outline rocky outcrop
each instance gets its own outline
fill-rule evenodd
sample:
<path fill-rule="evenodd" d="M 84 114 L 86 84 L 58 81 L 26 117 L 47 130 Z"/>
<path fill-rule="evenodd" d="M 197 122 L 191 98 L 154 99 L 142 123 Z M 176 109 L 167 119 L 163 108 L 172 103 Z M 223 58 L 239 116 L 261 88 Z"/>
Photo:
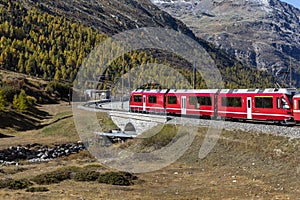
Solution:
<path fill-rule="evenodd" d="M 112 35 L 127 30 L 144 27 L 165 27 L 180 31 L 189 35 L 192 36 L 193 34 L 189 28 L 184 25 L 181 21 L 174 18 L 167 13 L 161 10 L 156 6 L 152 4 L 150 0 L 145 0 L 141 1 L 137 0 L 92 0 L 88 1 L 84 0 L 67 0 L 63 1 L 43 0 L 26 0 L 27 8 L 35 7 L 51 14 L 63 16 L 73 21 L 76 21 L 95 28 L 107 35 Z"/>
<path fill-rule="evenodd" d="M 186 25 L 192 29 L 196 36 L 200 37 L 214 44 L 248 65 L 272 72 L 276 75 L 283 77 L 291 65 L 293 68 L 293 79 L 298 81 L 296 85 L 299 86 L 300 62 L 300 10 L 278 0 L 237 0 L 233 1 L 229 0 L 168 0 L 151 0 L 159 7 L 178 19 L 182 20 Z"/>

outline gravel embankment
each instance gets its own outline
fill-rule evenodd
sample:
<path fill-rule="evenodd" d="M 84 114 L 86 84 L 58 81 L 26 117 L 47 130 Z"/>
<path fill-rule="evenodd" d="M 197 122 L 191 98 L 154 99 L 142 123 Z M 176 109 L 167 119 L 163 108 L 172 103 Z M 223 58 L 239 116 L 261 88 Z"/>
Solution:
<path fill-rule="evenodd" d="M 168 122 L 168 123 L 179 124 L 188 124 L 204 126 L 209 126 L 222 128 L 226 130 L 239 130 L 247 132 L 253 132 L 270 134 L 274 134 L 291 138 L 291 139 L 296 138 L 300 138 L 300 126 L 295 126 L 291 127 L 282 125 L 277 125 L 270 122 L 265 123 L 263 122 L 235 122 L 231 121 L 213 120 L 212 120 L 189 118 L 174 117 L 173 119 Z M 119 102 L 115 102 L 111 103 L 106 103 L 102 105 L 102 108 L 113 109 L 121 109 L 121 103 Z M 128 101 L 123 104 L 127 106 L 125 109 L 124 107 L 125 113 L 128 109 Z M 104 110 L 98 109 L 94 109 L 93 112 L 100 112 Z M 87 108 L 85 107 L 85 109 L 89 109 Z M 104 111 L 107 112 L 107 110 Z"/>
<path fill-rule="evenodd" d="M 277 125 L 270 122 L 266 123 L 262 122 L 235 122 L 231 121 L 213 120 L 197 119 L 189 118 L 185 118 L 175 117 L 175 118 L 169 121 L 168 123 L 179 124 L 207 126 L 216 127 L 221 128 L 227 130 L 239 130 L 247 132 L 253 132 L 270 134 L 274 134 L 291 138 L 292 139 L 296 138 L 300 138 L 300 127 L 298 126 L 293 126 L 293 127 L 281 125 Z"/>

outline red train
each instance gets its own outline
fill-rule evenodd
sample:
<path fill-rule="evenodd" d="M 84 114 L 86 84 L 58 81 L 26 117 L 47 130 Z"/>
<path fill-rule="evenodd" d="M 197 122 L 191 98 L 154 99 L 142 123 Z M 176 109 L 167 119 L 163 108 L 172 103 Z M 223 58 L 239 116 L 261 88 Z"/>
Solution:
<path fill-rule="evenodd" d="M 296 123 L 300 123 L 300 94 L 297 94 L 293 96 L 293 112 L 294 118 L 296 122 Z"/>
<path fill-rule="evenodd" d="M 211 89 L 189 90 L 164 89 L 162 90 L 147 90 L 139 89 L 132 92 L 130 100 L 130 112 L 159 113 L 182 115 L 186 115 L 213 118 L 221 117 L 227 119 L 256 120 L 273 121 L 286 124 L 294 124 L 296 122 L 300 121 L 300 95 L 295 95 L 299 92 L 295 89 L 271 89 Z"/>

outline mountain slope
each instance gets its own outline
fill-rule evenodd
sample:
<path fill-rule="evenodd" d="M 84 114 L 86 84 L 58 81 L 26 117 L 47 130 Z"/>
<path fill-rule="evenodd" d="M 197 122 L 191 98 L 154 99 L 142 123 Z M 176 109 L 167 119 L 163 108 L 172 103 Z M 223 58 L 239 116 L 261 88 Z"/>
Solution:
<path fill-rule="evenodd" d="M 198 39 L 188 27 L 180 21 L 175 19 L 165 12 L 159 9 L 149 1 L 117 0 L 108 1 L 104 0 L 92 1 L 78 0 L 74 1 L 26 0 L 21 3 L 16 0 L 1 0 L 1 27 L 3 24 L 5 34 L 2 38 L 5 42 L 1 49 L 0 58 L 6 58 L 6 60 L 0 59 L 0 67 L 33 75 L 58 80 L 64 79 L 71 80 L 73 79 L 82 60 L 89 52 L 96 45 L 106 36 L 139 27 L 165 27 L 179 31 L 198 41 L 209 53 L 215 61 L 221 72 L 226 83 L 226 87 L 263 87 L 272 86 L 273 78 L 266 73 L 252 69 L 237 61 L 234 57 L 230 56 L 204 40 Z M 191 64 L 187 61 L 178 63 L 181 66 L 190 68 Z M 167 58 L 172 57 L 167 54 L 161 53 L 160 58 Z M 18 36 L 17 31 L 22 32 L 22 37 Z M 177 59 L 175 62 L 170 61 L 171 65 L 176 64 Z M 129 61 L 134 64 L 135 60 Z M 120 69 L 120 63 L 117 63 Z"/>
<path fill-rule="evenodd" d="M 277 0 L 237 0 L 233 1 L 229 0 L 198 0 L 188 1 L 176 0 L 172 1 L 166 0 L 152 0 L 155 4 L 175 17 L 183 21 L 186 25 L 192 29 L 196 36 L 211 42 L 231 55 L 251 66 L 270 71 L 275 75 L 283 77 L 289 66 L 293 67 L 294 78 L 299 87 L 300 61 L 300 11 L 292 6 Z"/>
<path fill-rule="evenodd" d="M 167 13 L 162 11 L 148 0 L 144 1 L 130 0 L 93 0 L 89 1 L 83 0 L 73 0 L 57 1 L 47 0 L 43 1 L 37 0 L 32 1 L 25 1 L 29 7 L 37 5 L 42 10 L 54 15 L 58 15 L 63 16 L 73 21 L 83 23 L 88 26 L 96 27 L 99 31 L 108 35 L 114 34 L 122 31 L 148 26 L 146 27 L 156 26 L 171 28 L 175 30 L 179 30 L 191 36 L 194 34 L 181 22 L 175 19 Z"/>

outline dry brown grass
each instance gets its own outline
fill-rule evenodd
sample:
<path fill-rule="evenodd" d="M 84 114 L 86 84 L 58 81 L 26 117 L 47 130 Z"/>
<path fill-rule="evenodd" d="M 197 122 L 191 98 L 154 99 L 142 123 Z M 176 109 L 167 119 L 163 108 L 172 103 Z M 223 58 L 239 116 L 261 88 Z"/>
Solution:
<path fill-rule="evenodd" d="M 198 153 L 206 132 L 206 128 L 200 128 L 195 140 L 187 152 L 177 161 L 171 165 L 157 171 L 147 173 L 137 174 L 138 179 L 134 181 L 134 185 L 126 186 L 118 186 L 99 183 L 95 181 L 87 182 L 79 182 L 72 180 L 66 180 L 56 184 L 44 185 L 35 184 L 31 187 L 45 187 L 50 190 L 46 192 L 28 192 L 24 189 L 20 190 L 0 189 L 0 199 L 127 199 L 252 199 L 297 199 L 300 195 L 300 165 L 299 161 L 300 153 L 299 148 L 300 140 L 288 140 L 287 138 L 271 135 L 252 133 L 247 133 L 239 131 L 224 131 L 213 150 L 202 160 L 198 158 Z M 35 176 L 67 167 L 79 167 L 87 170 L 91 169 L 101 172 L 113 170 L 98 163 L 88 151 L 83 152 L 48 162 L 31 164 L 24 162 L 17 166 L 0 166 L 0 179 L 10 178 L 15 179 L 28 179 Z M 50 131 L 44 137 L 42 129 L 23 132 L 13 133 L 14 137 L 10 138 L 1 138 L 0 143 L 1 147 L 17 144 L 39 143 L 44 144 L 73 141 L 78 139 L 74 132 L 74 138 L 67 134 L 60 137 L 58 132 Z M 43 122 L 49 126 L 66 125 L 73 120 L 69 117 L 63 118 L 69 115 L 70 109 L 67 105 L 63 108 L 53 106 L 42 108 L 51 112 L 53 118 Z M 126 148 L 135 146 L 135 141 L 131 140 L 121 146 Z M 61 119 L 54 120 L 55 116 Z M 51 125 L 52 120 L 56 121 Z"/>

